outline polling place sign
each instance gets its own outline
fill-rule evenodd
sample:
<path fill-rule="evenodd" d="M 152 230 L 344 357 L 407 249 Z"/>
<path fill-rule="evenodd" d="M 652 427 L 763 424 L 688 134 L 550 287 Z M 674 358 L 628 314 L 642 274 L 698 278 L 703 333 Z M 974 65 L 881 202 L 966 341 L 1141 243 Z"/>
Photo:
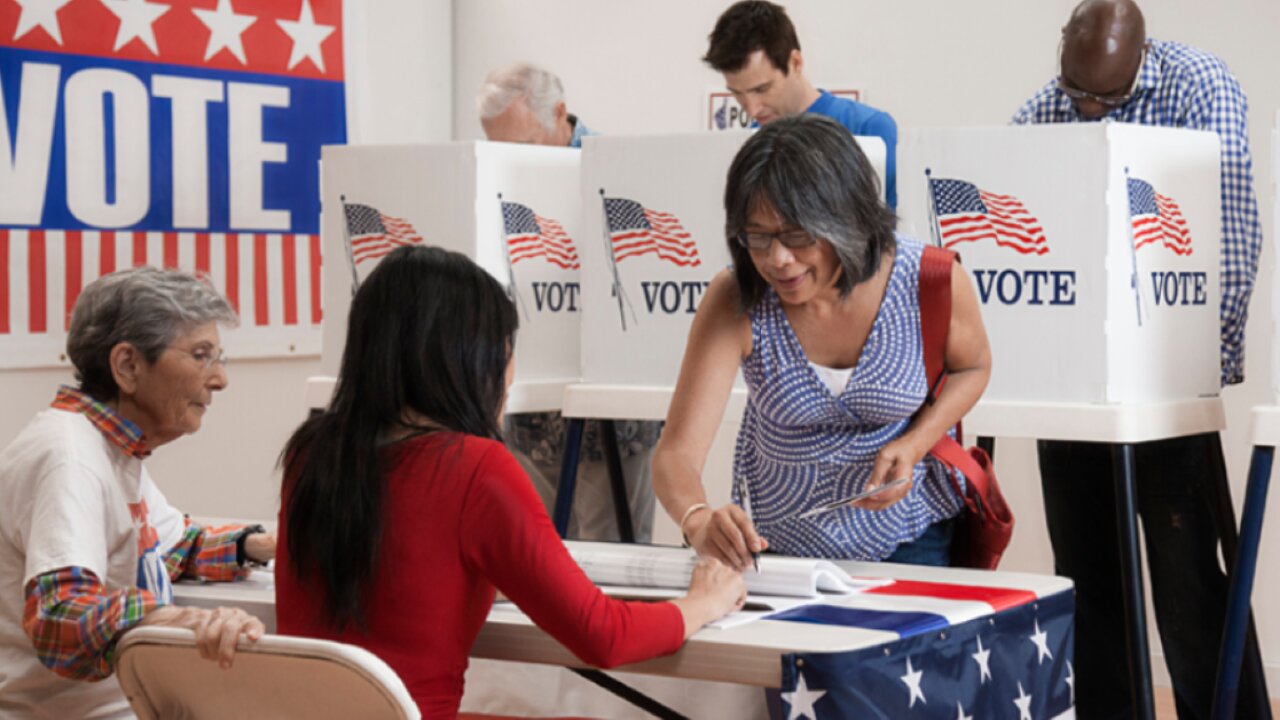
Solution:
<path fill-rule="evenodd" d="M 984 400 L 1042 403 L 1126 403 L 1176 401 L 1217 395 L 1219 387 L 1219 330 L 1220 162 L 1217 136 L 1209 132 L 1110 123 L 906 131 L 900 144 L 899 184 L 903 222 L 921 235 L 958 252 L 971 277 L 991 345 L 994 369 Z"/>
<path fill-rule="evenodd" d="M 0 3 L 0 368 L 61 365 L 69 314 L 82 288 L 99 275 L 143 264 L 205 273 L 240 313 L 240 327 L 224 333 L 223 342 L 231 356 L 273 356 L 319 352 L 321 311 L 318 165 L 321 145 L 346 142 L 341 0 L 176 0 L 167 4 L 145 0 L 36 0 Z"/>
<path fill-rule="evenodd" d="M 582 210 L 579 183 L 580 152 L 576 149 L 488 142 L 458 142 L 426 145 L 327 147 L 323 155 L 325 279 L 325 307 L 332 317 L 346 317 L 353 286 L 364 280 L 386 254 L 403 245 L 433 245 L 466 254 L 506 286 L 521 318 L 515 353 L 516 371 L 508 406 L 513 413 L 552 410 L 560 408 L 564 386 L 579 379 L 579 316 L 582 306 L 579 278 Z M 345 341 L 345 323 L 326 323 L 321 364 L 328 374 L 336 374 Z"/>

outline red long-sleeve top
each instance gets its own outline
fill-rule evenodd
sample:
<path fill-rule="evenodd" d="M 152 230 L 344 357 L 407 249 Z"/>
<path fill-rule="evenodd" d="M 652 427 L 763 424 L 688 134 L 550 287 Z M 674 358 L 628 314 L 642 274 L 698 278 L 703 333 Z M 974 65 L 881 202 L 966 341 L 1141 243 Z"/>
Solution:
<path fill-rule="evenodd" d="M 301 584 L 293 572 L 285 541 L 277 547 L 276 590 L 278 632 L 329 639 L 362 646 L 386 661 L 401 677 L 426 718 L 455 716 L 461 699 L 468 654 L 493 604 L 496 586 L 537 624 L 590 666 L 611 667 L 674 652 L 684 640 L 683 619 L 673 603 L 624 602 L 607 597 L 587 579 L 565 549 L 525 472 L 501 443 L 456 433 L 439 432 L 403 441 L 389 449 L 389 469 L 384 500 L 384 533 L 374 582 L 368 591 L 366 609 L 367 633 L 351 627 L 337 633 L 323 617 L 320 587 Z M 279 528 L 281 538 L 287 537 L 288 519 L 282 509 Z"/>

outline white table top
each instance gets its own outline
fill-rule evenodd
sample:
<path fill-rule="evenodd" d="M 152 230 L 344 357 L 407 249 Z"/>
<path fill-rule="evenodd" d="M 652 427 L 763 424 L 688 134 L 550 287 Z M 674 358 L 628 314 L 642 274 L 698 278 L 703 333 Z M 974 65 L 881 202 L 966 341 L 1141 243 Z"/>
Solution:
<path fill-rule="evenodd" d="M 1253 431 L 1253 444 L 1264 446 L 1280 446 L 1280 406 L 1272 405 L 1270 406 L 1256 406 L 1252 409 Z"/>
<path fill-rule="evenodd" d="M 619 668 L 629 672 L 772 687 L 781 686 L 781 656 L 796 652 L 833 652 L 859 650 L 899 640 L 895 632 L 784 621 L 760 620 L 726 629 L 705 628 L 697 633 L 675 654 Z M 524 614 L 508 602 L 495 604 L 472 650 L 471 657 L 584 667 L 569 651 L 537 627 Z M 1044 597 L 1071 589 L 1069 579 L 1041 575 L 842 561 L 837 563 L 851 574 L 952 584 L 1017 588 Z M 258 570 L 250 580 L 235 583 L 177 584 L 173 590 L 177 604 L 209 607 L 233 604 L 262 619 L 273 633 L 275 624 L 273 575 Z M 885 608 L 914 601 L 913 610 L 925 607 L 930 611 L 946 615 L 953 625 L 991 614 L 990 606 L 977 602 L 886 597 L 874 600 Z"/>
<path fill-rule="evenodd" d="M 1133 443 L 1219 431 L 1226 426 L 1224 405 L 1219 397 L 1136 404 L 1101 404 L 980 401 L 963 420 L 967 437 L 1025 438 L 1124 443 Z M 563 413 L 566 417 L 664 420 L 674 389 L 669 387 L 642 387 L 572 384 L 564 389 Z M 745 389 L 735 387 L 726 407 L 725 418 L 740 418 L 748 396 Z"/>
<path fill-rule="evenodd" d="M 1220 431 L 1226 427 L 1225 410 L 1219 396 L 1175 401 L 1128 404 L 1107 404 L 980 401 L 963 420 L 968 437 L 1024 438 L 1124 443 L 1134 443 Z M 568 382 L 513 383 L 506 409 L 508 413 L 536 412 L 560 409 L 565 417 L 631 420 L 665 420 L 673 392 L 671 387 L 599 385 Z M 333 390 L 334 377 L 312 377 L 306 381 L 305 408 L 326 406 Z M 740 418 L 744 410 L 747 396 L 745 388 L 734 388 L 726 407 L 725 418 Z M 1269 436 L 1280 437 L 1280 420 L 1276 420 L 1276 430 Z"/>

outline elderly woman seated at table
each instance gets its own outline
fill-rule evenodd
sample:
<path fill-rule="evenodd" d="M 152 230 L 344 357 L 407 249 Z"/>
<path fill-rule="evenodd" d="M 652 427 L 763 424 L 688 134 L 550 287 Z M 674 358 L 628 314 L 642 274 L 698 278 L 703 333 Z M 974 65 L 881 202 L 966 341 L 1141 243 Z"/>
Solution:
<path fill-rule="evenodd" d="M 205 282 L 183 272 L 137 268 L 106 275 L 85 288 L 74 309 L 67 345 L 79 387 L 61 386 L 50 407 L 38 413 L 0 456 L 0 717 L 133 717 L 113 677 L 113 649 L 120 636 L 135 626 L 150 624 L 192 628 L 203 656 L 229 666 L 240 634 L 255 640 L 265 631 L 261 623 L 239 610 L 173 608 L 171 581 L 183 576 L 228 581 L 247 573 L 246 560 L 266 561 L 274 555 L 275 538 L 258 527 L 201 528 L 171 506 L 148 475 L 144 460 L 160 446 L 198 430 L 215 393 L 228 386 L 218 326 L 236 322 L 234 310 Z"/>

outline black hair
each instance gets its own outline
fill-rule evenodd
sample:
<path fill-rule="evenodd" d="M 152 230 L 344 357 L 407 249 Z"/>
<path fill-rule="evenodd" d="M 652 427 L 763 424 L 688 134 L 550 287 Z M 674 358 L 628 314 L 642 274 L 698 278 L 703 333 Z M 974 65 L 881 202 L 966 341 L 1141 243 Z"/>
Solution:
<path fill-rule="evenodd" d="M 334 395 L 328 408 L 300 425 L 283 450 L 287 550 L 299 581 L 314 581 L 323 591 L 323 607 L 328 620 L 339 630 L 351 623 L 364 628 L 364 591 L 375 575 L 382 532 L 385 441 L 390 431 L 428 432 L 440 429 L 500 440 L 499 414 L 505 391 L 505 371 L 510 360 L 518 323 L 515 307 L 499 282 L 464 255 L 437 248 L 416 246 L 397 249 L 385 257 L 360 286 L 350 308 L 346 341 Z M 430 424 L 415 423 L 414 417 L 425 418 Z"/>
<path fill-rule="evenodd" d="M 771 63 L 785 75 L 789 72 L 790 58 L 793 50 L 799 50 L 800 46 L 794 26 L 783 7 L 764 0 L 741 0 L 730 7 L 720 16 L 712 32 L 708 37 L 709 47 L 702 60 L 721 73 L 735 72 L 744 67 L 750 55 L 758 50 L 762 50 Z"/>
<path fill-rule="evenodd" d="M 753 134 L 743 145 L 730 166 L 725 190 L 726 236 L 744 309 L 752 309 L 764 295 L 767 285 L 756 270 L 748 250 L 740 245 L 736 238 L 746 227 L 752 212 L 763 205 L 771 206 L 785 221 L 832 245 L 843 269 L 836 285 L 842 297 L 877 272 L 882 255 L 896 247 L 895 233 L 896 215 L 881 199 L 879 181 L 872 166 L 847 129 L 827 117 L 809 113 L 774 120 Z"/>

